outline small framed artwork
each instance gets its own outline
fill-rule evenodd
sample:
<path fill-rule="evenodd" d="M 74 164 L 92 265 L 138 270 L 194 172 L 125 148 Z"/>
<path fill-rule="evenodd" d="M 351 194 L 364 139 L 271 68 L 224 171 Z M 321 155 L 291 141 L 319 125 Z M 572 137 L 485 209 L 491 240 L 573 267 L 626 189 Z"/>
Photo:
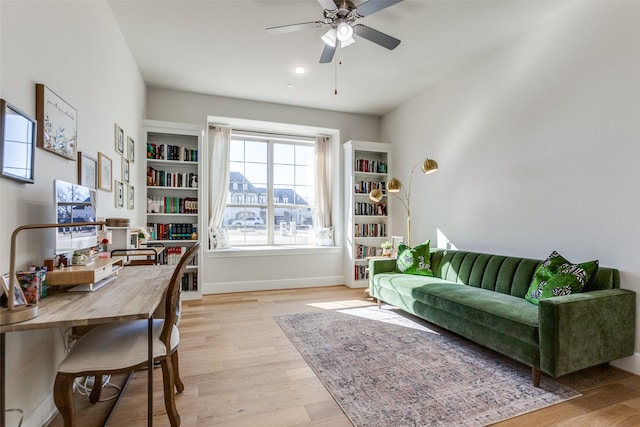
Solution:
<path fill-rule="evenodd" d="M 125 141 L 124 132 L 122 128 L 116 123 L 115 126 L 115 151 L 121 155 L 125 155 Z"/>
<path fill-rule="evenodd" d="M 78 184 L 89 187 L 95 189 L 97 186 L 98 164 L 97 159 L 88 155 L 83 152 L 78 152 Z"/>
<path fill-rule="evenodd" d="M 71 160 L 75 160 L 76 156 L 77 140 L 77 111 L 70 105 L 43 84 L 36 84 L 36 109 L 37 131 L 37 146 L 44 149 Z"/>
<path fill-rule="evenodd" d="M 0 98 L 0 176 L 24 183 L 34 183 L 34 149 L 36 142 L 35 138 L 36 132 L 36 121 L 4 100 Z"/>
<path fill-rule="evenodd" d="M 98 154 L 98 188 L 105 191 L 112 192 L 112 159 L 100 152 Z"/>
<path fill-rule="evenodd" d="M 130 209 L 134 209 L 135 203 L 134 186 L 128 185 L 127 186 L 127 190 L 128 188 L 127 195 L 127 208 Z"/>
<path fill-rule="evenodd" d="M 120 181 L 116 180 L 114 181 L 115 191 L 115 207 L 120 208 L 124 207 L 124 183 Z"/>
<path fill-rule="evenodd" d="M 128 157 L 129 162 L 134 163 L 135 159 L 135 144 L 134 140 L 130 137 L 127 137 Z"/>
<path fill-rule="evenodd" d="M 21 305 L 27 305 L 26 299 L 20 285 L 17 280 L 14 283 L 14 306 Z M 2 289 L 5 295 L 9 296 L 10 284 L 10 275 L 7 273 L 2 276 Z"/>
<path fill-rule="evenodd" d="M 126 183 L 130 183 L 130 166 L 129 162 L 126 158 L 122 157 L 122 181 Z"/>
<path fill-rule="evenodd" d="M 392 244 L 392 252 L 394 256 L 397 256 L 398 252 L 399 244 L 403 242 L 404 241 L 404 237 L 402 236 L 392 236 L 391 240 Z"/>

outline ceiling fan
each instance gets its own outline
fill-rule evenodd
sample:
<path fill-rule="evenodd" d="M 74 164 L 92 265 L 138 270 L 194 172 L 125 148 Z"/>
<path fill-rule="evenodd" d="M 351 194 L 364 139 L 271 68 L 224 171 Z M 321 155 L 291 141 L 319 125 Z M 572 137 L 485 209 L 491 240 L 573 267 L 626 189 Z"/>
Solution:
<path fill-rule="evenodd" d="M 345 47 L 355 42 L 353 35 L 355 34 L 390 50 L 398 46 L 401 41 L 393 37 L 365 25 L 355 22 L 360 18 L 367 16 L 403 1 L 404 0 L 368 0 L 356 7 L 351 0 L 317 0 L 324 9 L 324 20 L 265 28 L 269 33 L 276 34 L 285 33 L 308 29 L 319 28 L 326 26 L 330 26 L 329 30 L 321 37 L 325 44 L 319 63 L 331 63 L 339 42 L 341 47 Z"/>

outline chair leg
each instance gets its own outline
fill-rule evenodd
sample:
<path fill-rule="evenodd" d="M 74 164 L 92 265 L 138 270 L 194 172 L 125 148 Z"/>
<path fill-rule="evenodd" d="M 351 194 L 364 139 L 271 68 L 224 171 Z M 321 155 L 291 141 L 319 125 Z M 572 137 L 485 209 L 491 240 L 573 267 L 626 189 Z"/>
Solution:
<path fill-rule="evenodd" d="M 171 355 L 172 361 L 171 359 L 173 370 L 173 377 L 175 385 L 176 391 L 179 393 L 183 392 L 184 388 L 185 388 L 184 384 L 181 379 L 179 372 L 179 360 L 178 351 L 177 348 Z"/>
<path fill-rule="evenodd" d="M 94 384 L 92 388 L 92 390 L 89 397 L 90 402 L 94 404 L 100 401 L 101 393 L 103 386 L 102 380 L 102 376 L 103 375 L 99 374 L 94 376 Z"/>
<path fill-rule="evenodd" d="M 60 413 L 63 419 L 65 427 L 75 427 L 74 413 L 73 384 L 75 377 L 66 374 L 58 373 L 56 376 L 54 384 L 54 402 Z"/>
<path fill-rule="evenodd" d="M 180 417 L 176 408 L 175 403 L 174 386 L 173 369 L 171 361 L 172 357 L 170 356 L 162 359 L 161 362 L 161 366 L 163 377 L 163 389 L 166 412 L 169 418 L 171 427 L 176 427 L 180 426 Z"/>

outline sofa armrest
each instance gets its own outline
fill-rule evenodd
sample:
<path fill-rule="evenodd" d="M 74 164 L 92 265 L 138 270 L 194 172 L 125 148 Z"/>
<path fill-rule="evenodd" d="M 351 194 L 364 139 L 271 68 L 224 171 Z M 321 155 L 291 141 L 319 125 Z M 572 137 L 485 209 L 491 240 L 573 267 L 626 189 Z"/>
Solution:
<path fill-rule="evenodd" d="M 373 278 L 375 274 L 378 274 L 387 272 L 391 272 L 395 271 L 396 263 L 395 258 L 390 258 L 386 259 L 369 259 L 369 289 L 372 289 Z"/>
<path fill-rule="evenodd" d="M 555 377 L 631 355 L 634 351 L 635 329 L 635 292 L 623 289 L 608 289 L 568 295 L 541 300 L 539 306 L 540 369 Z"/>

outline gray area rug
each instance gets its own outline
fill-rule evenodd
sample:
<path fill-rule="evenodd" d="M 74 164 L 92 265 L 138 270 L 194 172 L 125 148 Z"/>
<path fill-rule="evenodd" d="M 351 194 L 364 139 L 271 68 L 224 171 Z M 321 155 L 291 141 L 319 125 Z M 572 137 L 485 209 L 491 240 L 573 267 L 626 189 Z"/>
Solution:
<path fill-rule="evenodd" d="M 530 368 L 393 308 L 383 306 L 382 310 L 372 307 L 333 311 L 313 312 L 276 316 L 275 320 L 293 343 L 355 426 L 483 426 L 580 396 L 577 392 L 543 376 L 539 388 L 533 387 Z"/>

